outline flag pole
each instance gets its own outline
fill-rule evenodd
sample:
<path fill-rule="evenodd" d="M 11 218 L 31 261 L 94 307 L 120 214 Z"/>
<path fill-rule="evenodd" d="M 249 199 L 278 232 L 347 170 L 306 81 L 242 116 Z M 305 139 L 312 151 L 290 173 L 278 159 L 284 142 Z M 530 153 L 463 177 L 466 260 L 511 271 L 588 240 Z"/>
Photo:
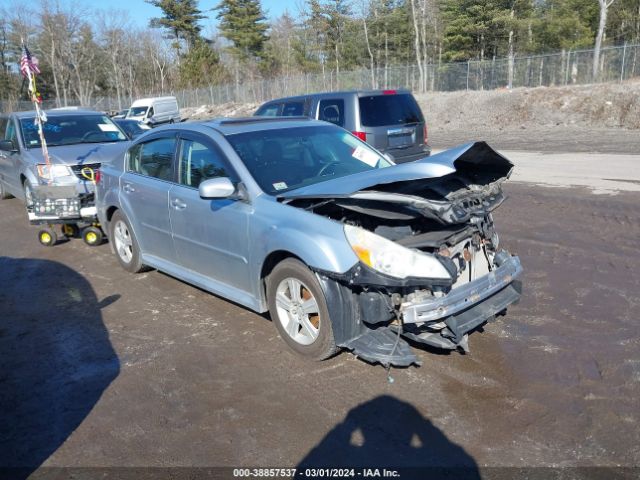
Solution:
<path fill-rule="evenodd" d="M 44 134 L 44 124 L 47 120 L 46 112 L 41 108 L 42 98 L 37 89 L 35 76 L 37 71 L 39 71 L 32 61 L 30 54 L 26 46 L 23 38 L 21 38 L 22 47 L 21 70 L 28 82 L 28 90 L 30 95 L 30 99 L 34 105 L 36 113 L 35 124 L 38 128 L 38 132 L 42 151 L 49 178 L 49 183 L 53 182 L 53 177 L 50 158 L 46 141 Z"/>

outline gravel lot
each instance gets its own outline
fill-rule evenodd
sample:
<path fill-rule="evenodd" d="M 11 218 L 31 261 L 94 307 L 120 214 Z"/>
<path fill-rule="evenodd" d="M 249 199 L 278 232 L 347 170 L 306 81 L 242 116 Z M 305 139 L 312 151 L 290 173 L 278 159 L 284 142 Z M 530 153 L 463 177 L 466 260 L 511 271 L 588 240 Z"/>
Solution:
<path fill-rule="evenodd" d="M 0 466 L 183 466 L 292 467 L 298 465 L 441 466 L 464 465 L 483 473 L 491 466 L 640 466 L 640 258 L 637 254 L 640 235 L 640 193 L 606 188 L 608 195 L 593 195 L 598 186 L 561 187 L 564 180 L 552 181 L 556 189 L 520 182 L 544 183 L 525 175 L 505 187 L 510 197 L 495 215 L 503 246 L 520 255 L 525 269 L 523 300 L 503 317 L 470 336 L 470 355 L 418 350 L 423 367 L 393 370 L 391 384 L 384 370 L 343 354 L 322 363 L 307 363 L 288 351 L 269 319 L 158 272 L 133 275 L 121 270 L 107 245 L 89 249 L 78 239 L 46 250 L 37 243 L 35 227 L 28 227 L 22 204 L 13 198 L 0 204 Z"/>

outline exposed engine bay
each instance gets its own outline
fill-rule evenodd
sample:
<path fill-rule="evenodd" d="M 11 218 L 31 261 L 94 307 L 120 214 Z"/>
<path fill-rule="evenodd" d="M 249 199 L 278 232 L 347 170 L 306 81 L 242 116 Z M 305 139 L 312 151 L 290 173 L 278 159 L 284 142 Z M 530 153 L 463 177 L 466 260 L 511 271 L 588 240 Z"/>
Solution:
<path fill-rule="evenodd" d="M 400 260 L 400 256 L 389 255 L 380 261 L 377 268 L 370 268 L 370 257 L 358 255 L 362 261 L 343 275 L 319 272 L 350 289 L 357 305 L 357 316 L 370 328 L 359 336 L 342 343 L 364 359 L 385 364 L 403 365 L 417 361 L 409 349 L 398 349 L 398 344 L 388 330 L 433 347 L 468 351 L 467 334 L 506 310 L 506 306 L 517 301 L 520 295 L 520 284 L 512 282 L 521 271 L 519 260 L 505 251 L 501 251 L 491 212 L 501 205 L 505 198 L 501 185 L 510 175 L 513 165 L 483 142 L 477 142 L 452 161 L 455 171 L 442 176 L 397 181 L 369 186 L 349 194 L 325 195 L 287 199 L 288 204 L 340 222 L 346 226 L 365 230 L 405 248 L 407 252 L 419 252 L 437 260 L 449 274 L 445 276 L 413 275 L 402 278 L 384 274 L 385 264 Z"/>

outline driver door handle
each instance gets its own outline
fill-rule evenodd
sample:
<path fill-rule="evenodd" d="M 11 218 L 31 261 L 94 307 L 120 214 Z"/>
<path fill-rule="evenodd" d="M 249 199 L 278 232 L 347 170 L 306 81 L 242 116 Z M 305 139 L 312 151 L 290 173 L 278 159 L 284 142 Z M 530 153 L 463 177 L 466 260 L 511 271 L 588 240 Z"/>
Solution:
<path fill-rule="evenodd" d="M 173 198 L 171 201 L 171 206 L 176 210 L 182 210 L 186 209 L 187 205 L 187 204 L 180 199 L 178 198 Z"/>
<path fill-rule="evenodd" d="M 135 192 L 135 188 L 130 184 L 128 183 L 124 183 L 123 188 L 124 192 L 129 193 Z"/>

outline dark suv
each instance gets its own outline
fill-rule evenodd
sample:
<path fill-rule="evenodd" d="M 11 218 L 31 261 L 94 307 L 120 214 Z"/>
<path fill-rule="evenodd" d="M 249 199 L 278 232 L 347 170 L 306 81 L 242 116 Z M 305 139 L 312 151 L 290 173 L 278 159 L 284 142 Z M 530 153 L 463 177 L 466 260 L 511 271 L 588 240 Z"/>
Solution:
<path fill-rule="evenodd" d="M 277 99 L 265 103 L 254 114 L 258 116 L 306 116 L 335 124 L 348 130 L 380 151 L 391 156 L 396 163 L 410 162 L 428 156 L 431 150 L 427 142 L 427 127 L 420 108 L 412 94 L 407 90 L 376 90 L 374 91 L 355 91 L 320 93 Z"/>

